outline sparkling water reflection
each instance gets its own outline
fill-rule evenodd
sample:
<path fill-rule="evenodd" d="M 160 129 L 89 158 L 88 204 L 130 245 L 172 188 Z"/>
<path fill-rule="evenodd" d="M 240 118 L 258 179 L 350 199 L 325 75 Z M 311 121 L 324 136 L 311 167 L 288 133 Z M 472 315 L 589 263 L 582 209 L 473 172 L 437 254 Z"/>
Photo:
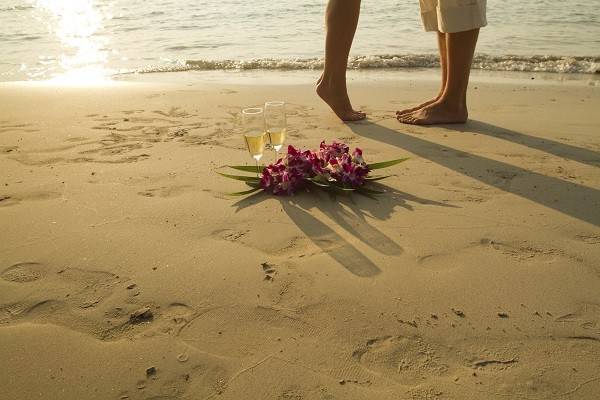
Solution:
<path fill-rule="evenodd" d="M 92 83 L 105 80 L 110 74 L 110 70 L 107 69 L 109 41 L 109 37 L 99 34 L 104 26 L 104 21 L 106 17 L 93 0 L 37 0 L 35 6 L 38 11 L 35 19 L 46 24 L 47 28 L 60 44 L 58 48 L 62 49 L 60 53 L 53 56 L 42 56 L 40 63 L 61 72 L 54 75 L 53 80 L 75 84 L 82 83 Z"/>

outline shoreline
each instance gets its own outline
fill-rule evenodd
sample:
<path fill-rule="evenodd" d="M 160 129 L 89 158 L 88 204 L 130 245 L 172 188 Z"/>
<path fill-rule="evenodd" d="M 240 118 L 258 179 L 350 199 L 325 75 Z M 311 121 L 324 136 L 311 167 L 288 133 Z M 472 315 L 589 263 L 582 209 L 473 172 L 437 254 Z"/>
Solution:
<path fill-rule="evenodd" d="M 76 80 L 70 83 L 68 77 L 46 80 L 1 81 L 0 86 L 45 87 L 65 88 L 90 87 L 100 88 L 105 87 L 116 87 L 126 85 L 179 85 L 183 84 L 194 85 L 202 84 L 223 85 L 276 85 L 309 85 L 315 83 L 322 71 L 319 70 L 215 70 L 213 71 L 190 71 L 168 72 L 136 73 L 94 77 L 88 82 Z M 600 86 L 600 74 L 588 74 L 506 71 L 490 71 L 472 70 L 471 75 L 471 86 L 483 83 L 493 84 L 524 85 L 567 85 Z M 348 70 L 348 77 L 349 85 L 369 83 L 387 83 L 395 81 L 437 82 L 440 78 L 439 68 Z"/>
<path fill-rule="evenodd" d="M 120 66 L 96 65 L 80 66 L 58 74 L 60 76 L 72 76 L 78 78 L 101 76 L 116 78 L 133 75 L 192 72 L 266 72 L 285 73 L 323 70 L 324 60 L 318 57 L 297 58 L 283 58 L 227 59 L 187 60 L 181 59 L 171 60 L 165 64 L 150 64 L 142 66 Z M 566 56 L 538 55 L 530 56 L 514 54 L 496 55 L 476 53 L 472 68 L 473 72 L 490 73 L 507 73 L 577 75 L 588 75 L 596 76 L 600 74 L 600 56 Z M 439 54 L 409 54 L 387 54 L 363 56 L 353 54 L 348 61 L 348 70 L 369 72 L 382 71 L 413 71 L 439 69 Z M 0 76 L 12 76 L 11 81 L 18 81 L 26 75 L 0 70 Z M 50 79 L 47 72 L 34 75 L 38 78 Z"/>

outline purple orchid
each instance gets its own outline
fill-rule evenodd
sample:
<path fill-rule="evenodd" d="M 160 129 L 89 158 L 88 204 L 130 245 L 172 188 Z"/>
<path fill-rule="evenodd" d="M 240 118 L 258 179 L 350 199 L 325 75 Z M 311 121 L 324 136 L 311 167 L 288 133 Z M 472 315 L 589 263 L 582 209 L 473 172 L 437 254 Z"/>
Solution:
<path fill-rule="evenodd" d="M 290 145 L 287 154 L 275 163 L 269 165 L 263 169 L 260 185 L 262 189 L 275 195 L 290 195 L 305 187 L 308 179 L 317 178 L 319 181 L 350 188 L 357 188 L 365 184 L 365 179 L 369 172 L 369 168 L 362 157 L 362 149 L 356 148 L 352 153 L 346 144 L 334 142 L 329 145 L 322 141 L 319 151 L 315 152 L 308 150 L 302 151 Z"/>

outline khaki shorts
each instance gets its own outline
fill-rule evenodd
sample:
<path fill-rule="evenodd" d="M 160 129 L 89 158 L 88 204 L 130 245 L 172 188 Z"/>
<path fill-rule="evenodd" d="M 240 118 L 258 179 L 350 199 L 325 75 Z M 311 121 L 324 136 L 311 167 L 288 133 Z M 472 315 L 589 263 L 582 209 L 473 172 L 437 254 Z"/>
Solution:
<path fill-rule="evenodd" d="M 443 33 L 450 33 L 466 31 L 480 28 L 487 25 L 486 12 L 486 0 L 420 0 L 421 11 L 421 15 L 424 27 L 426 31 L 439 31 Z"/>

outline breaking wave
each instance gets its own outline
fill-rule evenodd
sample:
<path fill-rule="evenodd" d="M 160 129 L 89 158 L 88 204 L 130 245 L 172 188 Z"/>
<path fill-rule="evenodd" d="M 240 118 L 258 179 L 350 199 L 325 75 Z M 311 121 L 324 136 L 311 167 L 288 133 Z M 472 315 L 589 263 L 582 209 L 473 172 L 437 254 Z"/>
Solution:
<path fill-rule="evenodd" d="M 542 56 L 520 56 L 516 55 L 494 56 L 479 54 L 474 57 L 473 65 L 474 69 L 494 71 L 509 71 L 534 72 L 594 74 L 600 73 L 600 57 Z M 129 71 L 125 73 L 141 73 L 218 70 L 310 70 L 323 68 L 323 59 L 317 58 L 306 58 L 284 59 L 261 58 L 248 60 L 194 60 L 180 61 L 169 65 L 151 66 Z M 356 56 L 351 58 L 348 64 L 349 68 L 358 70 L 369 69 L 384 69 L 405 68 L 414 69 L 439 67 L 439 61 L 437 55 L 427 54 L 408 54 L 406 55 L 390 55 Z"/>

